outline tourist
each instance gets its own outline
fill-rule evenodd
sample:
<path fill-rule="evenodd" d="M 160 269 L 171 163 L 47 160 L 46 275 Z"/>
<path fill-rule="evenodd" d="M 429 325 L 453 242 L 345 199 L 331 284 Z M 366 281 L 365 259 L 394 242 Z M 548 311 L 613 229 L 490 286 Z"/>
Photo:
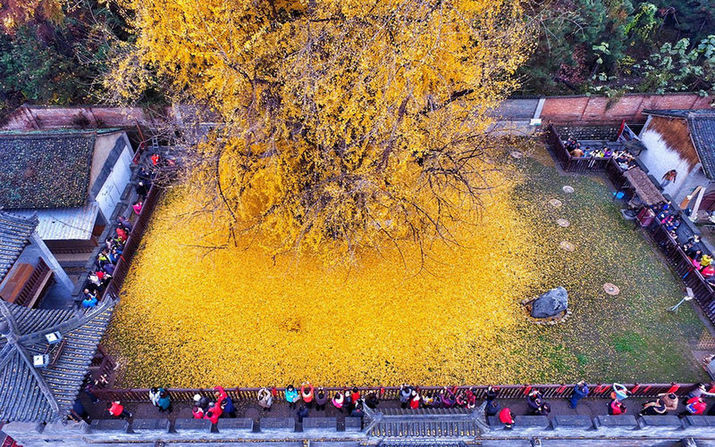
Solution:
<path fill-rule="evenodd" d="M 527 400 L 527 404 L 531 412 L 535 414 L 541 414 L 541 410 L 544 403 L 541 393 L 536 389 L 531 390 L 526 399 Z"/>
<path fill-rule="evenodd" d="M 140 214 L 143 206 L 143 202 L 141 201 L 139 201 L 132 206 L 132 207 L 135 214 L 138 215 Z"/>
<path fill-rule="evenodd" d="M 507 406 L 499 412 L 499 418 L 500 422 L 504 424 L 506 430 L 511 430 L 515 422 L 514 416 L 511 410 Z"/>
<path fill-rule="evenodd" d="M 571 156 L 575 158 L 579 158 L 584 157 L 585 153 L 579 148 L 574 148 L 570 153 Z"/>
<path fill-rule="evenodd" d="M 707 405 L 701 397 L 692 397 L 687 400 L 685 407 L 685 410 L 678 415 L 678 416 L 682 418 L 689 415 L 704 415 Z"/>
<path fill-rule="evenodd" d="M 130 221 L 123 216 L 119 215 L 121 216 L 118 216 L 117 223 L 123 227 L 127 233 L 131 233 L 133 226 Z"/>
<path fill-rule="evenodd" d="M 351 401 L 353 402 L 357 402 L 361 397 L 359 390 L 357 387 L 353 387 L 351 394 Z"/>
<path fill-rule="evenodd" d="M 401 408 L 405 409 L 409 406 L 409 402 L 412 394 L 412 387 L 406 384 L 402 384 L 400 388 L 398 397 L 401 405 Z"/>
<path fill-rule="evenodd" d="M 654 401 L 644 403 L 640 412 L 638 413 L 641 415 L 665 415 L 667 412 L 667 408 L 664 402 L 659 398 Z"/>
<path fill-rule="evenodd" d="M 123 228 L 118 226 L 115 230 L 117 237 L 121 242 L 122 243 L 126 242 L 128 238 L 128 234 Z"/>
<path fill-rule="evenodd" d="M 426 392 L 422 392 L 420 398 L 421 396 L 421 403 L 422 407 L 427 408 L 433 408 L 437 406 L 436 400 L 432 394 Z M 409 405 L 409 399 L 408 397 L 407 405 Z"/>
<path fill-rule="evenodd" d="M 466 399 L 465 390 L 463 389 L 457 389 L 456 393 L 455 394 L 455 405 L 458 407 L 466 407 L 467 402 Z"/>
<path fill-rule="evenodd" d="M 496 416 L 499 412 L 501 408 L 500 404 L 495 400 L 491 400 L 493 401 L 486 401 L 485 404 L 485 414 L 487 417 L 492 416 Z"/>
<path fill-rule="evenodd" d="M 454 390 L 457 387 L 450 389 L 445 386 L 441 393 L 441 403 L 444 408 L 452 408 L 456 402 L 456 398 Z"/>
<path fill-rule="evenodd" d="M 193 396 L 194 404 L 199 406 L 204 412 L 208 409 L 210 402 L 209 398 L 201 395 L 197 393 Z"/>
<path fill-rule="evenodd" d="M 472 409 L 476 408 L 477 398 L 477 392 L 476 388 L 471 388 L 467 390 L 466 390 L 465 394 L 466 404 L 466 408 L 471 409 Z"/>
<path fill-rule="evenodd" d="M 344 393 L 344 407 L 346 410 L 346 414 L 350 414 L 353 408 L 353 401 L 351 396 L 352 396 L 351 392 L 349 390 L 345 390 Z"/>
<path fill-rule="evenodd" d="M 363 401 L 360 399 L 355 402 L 355 405 L 353 409 L 350 414 L 351 417 L 358 417 L 362 418 L 364 415 Z"/>
<path fill-rule="evenodd" d="M 411 398 L 409 404 L 410 409 L 414 410 L 419 408 L 420 402 L 420 397 L 417 391 L 413 389 Z"/>
<path fill-rule="evenodd" d="M 306 406 L 302 405 L 298 408 L 297 414 L 298 422 L 302 424 L 304 418 L 309 416 L 309 410 Z"/>
<path fill-rule="evenodd" d="M 582 398 L 587 397 L 589 393 L 589 389 L 587 384 L 583 381 L 580 381 L 574 386 L 572 395 L 570 399 L 569 406 L 570 408 L 574 409 L 577 407 L 578 403 Z"/>
<path fill-rule="evenodd" d="M 666 407 L 666 411 L 674 411 L 678 409 L 679 399 L 677 395 L 673 393 L 662 393 L 657 396 L 664 403 Z"/>
<path fill-rule="evenodd" d="M 138 203 L 140 203 L 145 199 L 147 195 L 149 190 L 149 186 L 146 181 L 142 180 L 140 180 L 137 185 L 136 187 L 136 191 L 139 199 L 140 199 Z"/>
<path fill-rule="evenodd" d="M 148 396 L 149 394 L 149 399 L 150 401 L 153 405 L 158 407 L 158 402 L 160 393 L 158 387 L 152 387 L 149 391 Z"/>
<path fill-rule="evenodd" d="M 549 416 L 547 415 L 551 412 L 551 408 L 549 403 L 548 402 L 542 401 L 541 405 L 539 406 L 537 414 L 540 415 Z"/>
<path fill-rule="evenodd" d="M 490 384 L 487 388 L 485 395 L 486 396 L 486 400 L 488 403 L 494 401 L 496 398 L 499 391 L 499 387 L 494 387 Z"/>
<path fill-rule="evenodd" d="M 301 397 L 304 402 L 308 408 L 312 408 L 314 399 L 314 387 L 308 382 L 301 384 Z"/>
<path fill-rule="evenodd" d="M 671 169 L 673 170 L 668 171 L 664 174 L 662 178 L 661 187 L 664 188 L 669 184 L 676 181 L 677 176 L 677 172 L 675 169 Z"/>
<path fill-rule="evenodd" d="M 331 401 L 333 406 L 342 413 L 343 412 L 344 398 L 343 394 L 341 392 L 337 392 L 334 396 Z"/>
<path fill-rule="evenodd" d="M 158 390 L 158 394 L 157 405 L 160 412 L 166 411 L 170 413 L 172 411 L 171 404 L 171 399 L 167 390 L 160 387 Z"/>
<path fill-rule="evenodd" d="M 203 408 L 198 405 L 194 404 L 192 408 L 192 415 L 194 419 L 203 419 L 204 417 L 204 412 Z"/>
<path fill-rule="evenodd" d="M 712 260 L 713 260 L 711 256 L 707 254 L 703 254 L 703 255 L 701 258 L 700 263 L 701 267 L 706 267 L 712 264 Z"/>
<path fill-rule="evenodd" d="M 128 419 L 132 417 L 131 413 L 127 412 L 121 404 L 120 401 L 115 401 L 107 403 L 107 413 L 111 416 L 115 418 L 119 418 Z"/>
<path fill-rule="evenodd" d="M 261 388 L 258 392 L 258 402 L 259 406 L 263 408 L 264 412 L 270 411 L 273 401 L 273 397 L 270 391 L 266 388 Z"/>
<path fill-rule="evenodd" d="M 292 386 L 294 385 L 289 385 L 286 387 L 285 394 L 285 398 L 288 403 L 289 403 L 289 407 L 290 409 L 294 409 L 296 408 L 296 404 L 299 399 L 299 396 L 297 390 Z"/>
<path fill-rule="evenodd" d="M 379 399 L 376 392 L 374 391 L 370 391 L 367 395 L 364 401 L 367 406 L 372 409 L 376 409 L 379 404 Z"/>
<path fill-rule="evenodd" d="M 102 267 L 102 270 L 106 273 L 110 275 L 112 275 L 114 274 L 115 266 L 114 264 L 108 263 Z"/>
<path fill-rule="evenodd" d="M 215 389 L 217 392 L 217 399 L 204 414 L 204 419 L 210 420 L 213 424 L 217 424 L 218 420 L 223 413 L 223 406 L 225 401 L 228 396 L 223 387 L 219 386 L 215 387 Z"/>
<path fill-rule="evenodd" d="M 620 415 L 626 413 L 627 409 L 623 403 L 614 396 L 608 405 L 608 415 Z"/>
<path fill-rule="evenodd" d="M 689 392 L 688 396 L 689 398 L 696 397 L 704 397 L 702 396 L 711 397 L 715 397 L 715 392 L 708 391 L 703 383 L 699 383 Z M 715 387 L 711 388 L 715 390 Z"/>
<path fill-rule="evenodd" d="M 224 400 L 222 406 L 223 415 L 225 415 L 230 418 L 235 418 L 236 416 L 236 409 L 234 405 L 231 397 L 227 395 Z"/>
<path fill-rule="evenodd" d="M 93 308 L 97 306 L 98 300 L 95 292 L 92 293 L 90 293 L 86 294 L 82 302 L 82 307 L 86 309 Z M 88 292 L 87 288 L 85 290 Z"/>
<path fill-rule="evenodd" d="M 327 403 L 328 398 L 327 394 L 322 387 L 319 387 L 315 396 L 316 410 L 320 411 L 324 411 Z"/>

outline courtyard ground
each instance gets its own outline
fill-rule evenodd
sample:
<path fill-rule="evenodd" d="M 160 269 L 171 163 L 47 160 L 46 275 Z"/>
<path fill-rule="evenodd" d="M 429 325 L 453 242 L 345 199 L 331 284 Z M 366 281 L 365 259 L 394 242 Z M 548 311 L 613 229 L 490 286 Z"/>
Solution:
<path fill-rule="evenodd" d="M 117 386 L 142 387 L 161 385 L 173 387 L 234 386 L 281 386 L 306 380 L 325 385 L 398 385 L 404 381 L 426 385 L 500 383 L 565 383 L 584 379 L 594 382 L 685 382 L 706 379 L 690 350 L 705 329 L 692 309 L 684 305 L 676 315 L 665 310 L 681 298 L 683 288 L 640 232 L 622 218 L 606 183 L 597 178 L 566 176 L 557 170 L 540 141 L 518 147 L 528 156 L 513 160 L 508 149 L 494 157 L 493 190 L 485 196 L 485 208 L 479 225 L 458 227 L 459 247 L 435 242 L 422 269 L 414 251 L 404 250 L 406 261 L 389 246 L 380 253 L 365 253 L 352 265 L 328 265 L 309 256 L 270 258 L 255 241 L 239 239 L 239 248 L 205 249 L 206 234 L 219 225 L 208 216 L 198 220 L 185 217 L 192 209 L 179 189 L 168 194 L 156 213 L 123 290 L 122 299 L 105 342 L 121 363 Z M 570 291 L 571 318 L 555 326 L 534 326 L 519 302 L 560 285 Z M 604 293 L 604 282 L 618 285 L 621 294 L 613 296 Z M 574 245 L 573 253 L 559 248 L 564 240 Z M 567 219 L 568 227 L 559 226 L 556 219 Z M 563 185 L 573 186 L 574 193 L 563 192 Z M 560 207 L 549 205 L 549 199 L 559 199 Z"/>

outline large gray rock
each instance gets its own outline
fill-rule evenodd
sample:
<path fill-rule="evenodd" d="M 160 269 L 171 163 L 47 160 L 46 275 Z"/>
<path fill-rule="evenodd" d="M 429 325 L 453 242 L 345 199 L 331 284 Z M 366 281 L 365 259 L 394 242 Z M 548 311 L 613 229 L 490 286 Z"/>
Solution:
<path fill-rule="evenodd" d="M 562 287 L 558 287 L 548 291 L 540 296 L 532 302 L 531 316 L 535 318 L 546 318 L 555 316 L 566 310 L 568 306 L 568 292 Z"/>

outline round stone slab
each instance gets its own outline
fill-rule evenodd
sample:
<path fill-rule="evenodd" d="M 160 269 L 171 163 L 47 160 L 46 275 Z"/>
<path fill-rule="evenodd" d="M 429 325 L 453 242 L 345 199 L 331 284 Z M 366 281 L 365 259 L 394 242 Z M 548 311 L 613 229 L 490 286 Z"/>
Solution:
<path fill-rule="evenodd" d="M 603 286 L 604 291 L 608 294 L 614 296 L 619 294 L 620 293 L 620 289 L 615 285 L 611 283 L 605 283 Z"/>
<path fill-rule="evenodd" d="M 557 224 L 562 227 L 567 227 L 570 225 L 569 221 L 563 218 L 560 218 L 556 220 Z"/>
<path fill-rule="evenodd" d="M 516 151 L 511 151 L 510 154 L 513 158 L 518 159 L 522 158 L 523 155 L 522 152 L 518 151 L 514 150 Z"/>
<path fill-rule="evenodd" d="M 574 192 L 575 191 L 574 188 L 568 185 L 564 185 L 562 189 L 565 193 L 569 193 L 569 194 Z"/>
<path fill-rule="evenodd" d="M 560 200 L 553 198 L 555 199 L 550 199 L 548 202 L 550 205 L 556 208 L 558 208 L 562 206 L 562 202 Z"/>
<path fill-rule="evenodd" d="M 575 246 L 571 243 L 567 241 L 562 241 L 559 246 L 564 250 L 567 251 L 572 252 L 575 250 Z"/>

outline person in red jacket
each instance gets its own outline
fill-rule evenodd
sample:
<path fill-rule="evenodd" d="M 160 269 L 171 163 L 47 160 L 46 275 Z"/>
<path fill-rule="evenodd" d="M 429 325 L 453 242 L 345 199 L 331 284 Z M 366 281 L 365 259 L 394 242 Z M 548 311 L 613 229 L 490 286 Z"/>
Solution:
<path fill-rule="evenodd" d="M 416 390 L 413 390 L 412 393 L 409 403 L 409 407 L 412 409 L 418 409 L 419 407 L 420 401 L 420 397 Z"/>
<path fill-rule="evenodd" d="M 685 410 L 678 415 L 682 418 L 689 415 L 704 415 L 707 405 L 701 397 L 693 397 L 688 399 L 686 403 Z"/>
<path fill-rule="evenodd" d="M 117 236 L 122 242 L 126 242 L 128 238 L 128 233 L 123 229 L 119 227 L 117 227 L 115 231 L 116 231 Z"/>
<path fill-rule="evenodd" d="M 214 388 L 218 393 L 216 402 L 207 410 L 203 418 L 211 420 L 212 424 L 216 424 L 223 412 L 222 405 L 226 398 L 227 398 L 227 394 L 222 386 L 218 386 Z"/>
<path fill-rule="evenodd" d="M 117 418 L 121 418 L 128 419 L 132 417 L 131 413 L 127 412 L 121 404 L 120 401 L 114 401 L 107 404 L 107 411 L 110 416 Z"/>
<path fill-rule="evenodd" d="M 361 396 L 359 391 L 357 387 L 353 387 L 351 395 L 351 398 L 352 402 L 357 402 L 360 398 Z"/>
<path fill-rule="evenodd" d="M 504 424 L 506 429 L 512 429 L 515 422 L 513 413 L 511 411 L 508 407 L 504 407 L 499 413 L 499 418 L 500 422 Z"/>
<path fill-rule="evenodd" d="M 307 408 L 312 408 L 314 400 L 314 388 L 310 382 L 305 383 L 301 384 L 301 396 L 306 405 Z"/>

